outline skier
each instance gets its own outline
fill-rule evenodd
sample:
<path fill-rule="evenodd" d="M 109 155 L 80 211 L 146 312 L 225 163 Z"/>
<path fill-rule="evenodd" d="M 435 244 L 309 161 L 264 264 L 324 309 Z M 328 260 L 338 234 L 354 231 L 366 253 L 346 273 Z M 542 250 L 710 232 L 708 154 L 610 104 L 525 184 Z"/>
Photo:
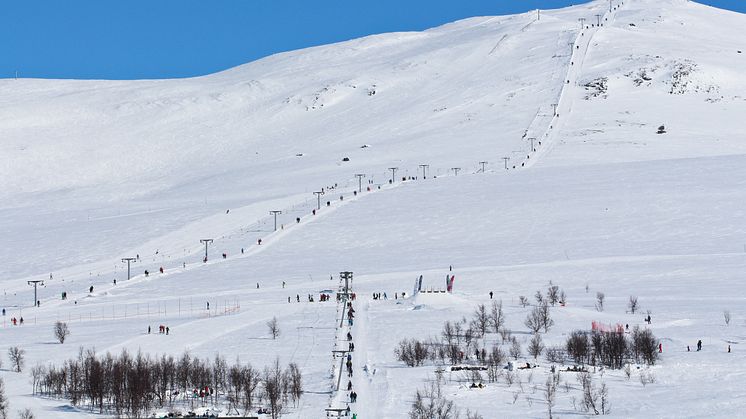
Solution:
<path fill-rule="evenodd" d="M 113 285 L 116 285 L 117 281 L 116 279 L 113 279 Z"/>
<path fill-rule="evenodd" d="M 149 271 L 147 270 L 145 270 L 144 273 L 147 278 L 149 275 Z"/>
<path fill-rule="evenodd" d="M 258 245 L 261 245 L 262 243 L 262 239 L 260 239 L 262 238 L 258 239 Z"/>
<path fill-rule="evenodd" d="M 210 306 L 210 305 L 209 301 L 207 302 L 206 303 L 206 307 L 209 312 Z"/>
<path fill-rule="evenodd" d="M 165 273 L 164 272 L 164 269 L 161 265 L 160 269 L 159 269 L 161 274 Z"/>
<path fill-rule="evenodd" d="M 170 328 L 168 326 L 165 328 L 166 334 L 167 335 L 169 335 Z"/>
<path fill-rule="evenodd" d="M 284 290 L 286 283 L 284 280 L 282 283 L 282 287 Z"/>
<path fill-rule="evenodd" d="M 89 293 L 92 293 L 94 289 L 95 288 L 91 285 L 89 289 Z"/>
<path fill-rule="evenodd" d="M 701 351 L 702 347 L 702 341 L 700 340 L 698 340 L 697 347 L 697 351 Z"/>
<path fill-rule="evenodd" d="M 662 353 L 662 343 L 659 343 L 659 353 Z"/>
<path fill-rule="evenodd" d="M 350 391 L 352 390 L 352 383 L 353 382 L 349 381 L 348 382 L 347 390 Z"/>
<path fill-rule="evenodd" d="M 225 252 L 223 253 L 222 254 L 223 259 L 226 259 L 227 258 L 227 254 Z"/>
<path fill-rule="evenodd" d="M 297 293 L 296 298 L 297 302 L 299 302 L 300 301 L 299 296 Z"/>
<path fill-rule="evenodd" d="M 300 223 L 300 219 L 301 221 L 300 217 L 297 217 L 296 219 L 296 223 Z"/>
<path fill-rule="evenodd" d="M 490 299 L 493 299 L 493 293 L 491 290 L 489 293 Z"/>
<path fill-rule="evenodd" d="M 244 254 L 244 249 L 242 246 L 241 251 L 241 253 Z"/>
<path fill-rule="evenodd" d="M 150 334 L 151 334 L 151 327 L 149 324 L 147 333 Z"/>
<path fill-rule="evenodd" d="M 350 332 L 348 332 L 347 335 L 347 339 L 348 341 L 352 341 L 352 336 Z"/>

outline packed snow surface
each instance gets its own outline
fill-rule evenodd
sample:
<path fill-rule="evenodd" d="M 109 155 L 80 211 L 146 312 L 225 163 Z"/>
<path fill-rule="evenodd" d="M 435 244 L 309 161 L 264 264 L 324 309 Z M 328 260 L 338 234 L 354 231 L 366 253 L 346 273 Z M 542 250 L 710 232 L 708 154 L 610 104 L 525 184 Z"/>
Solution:
<path fill-rule="evenodd" d="M 406 418 L 416 390 L 435 378 L 437 365 L 408 368 L 393 353 L 400 339 L 438 337 L 444 322 L 470 318 L 477 305 L 502 300 L 508 327 L 524 348 L 518 362 L 535 362 L 524 349 L 532 334 L 523 323 L 530 308 L 518 303 L 554 283 L 567 293 L 567 305 L 550 308 L 555 326 L 542 336 L 547 346 L 562 345 L 571 330 L 590 330 L 592 322 L 649 327 L 663 346 L 656 366 L 635 368 L 629 380 L 621 370 L 595 371 L 594 381 L 607 383 L 612 417 L 741 417 L 745 408 L 746 298 L 746 130 L 741 120 L 746 113 L 746 16 L 680 0 L 628 0 L 592 2 L 564 9 L 498 17 L 476 17 L 421 32 L 387 34 L 277 55 L 217 74 L 192 79 L 127 81 L 0 80 L 0 228 L 5 246 L 0 272 L 3 315 L 0 330 L 1 374 L 13 414 L 28 406 L 41 418 L 105 417 L 67 400 L 33 397 L 29 369 L 36 364 L 60 364 L 84 347 L 110 353 L 190 354 L 209 359 L 219 354 L 262 368 L 278 357 L 281 363 L 295 362 L 302 370 L 306 395 L 284 417 L 320 418 L 327 407 L 348 407 L 348 392 L 335 390 L 340 365 L 330 356 L 348 330 L 355 338 L 353 386 L 360 396 L 350 407 L 361 418 Z M 471 390 L 471 376 L 446 371 L 445 397 L 488 418 L 547 417 L 542 391 L 551 365 L 542 355 L 535 370 L 519 371 L 516 383 L 498 382 Z M 340 271 L 354 272 L 355 324 L 339 327 L 342 310 L 335 301 L 318 302 L 319 293 L 338 291 Z M 579 386 L 572 373 L 566 373 L 554 409 L 555 416 L 581 415 Z M 12 345 L 26 349 L 26 371 L 12 373 L 6 354 Z M 424 290 L 443 290 L 447 273 L 455 276 L 454 292 L 411 295 L 415 279 L 422 274 Z M 72 332 L 65 344 L 56 343 L 51 330 L 56 320 L 67 321 Z M 265 322 L 276 316 L 283 333 L 272 340 Z M 630 314 L 626 304 L 632 295 L 639 297 L 641 312 Z M 37 308 L 28 280 L 41 280 Z M 603 312 L 595 308 L 598 291 L 606 295 Z M 212 239 L 206 264 L 201 239 Z M 135 257 L 128 281 L 125 257 Z M 501 339 L 493 333 L 484 339 L 488 347 Z M 170 326 L 169 336 L 155 332 L 161 324 Z M 12 326 L 13 318 L 24 317 L 24 326 Z M 275 227 L 271 210 L 281 210 Z M 639 376 L 655 379 L 643 386 Z"/>

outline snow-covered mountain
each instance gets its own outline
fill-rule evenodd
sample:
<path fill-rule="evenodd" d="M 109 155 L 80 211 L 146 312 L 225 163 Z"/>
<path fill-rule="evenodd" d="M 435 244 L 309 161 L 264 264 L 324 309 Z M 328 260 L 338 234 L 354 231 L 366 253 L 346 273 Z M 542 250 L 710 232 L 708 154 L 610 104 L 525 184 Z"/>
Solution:
<path fill-rule="evenodd" d="M 744 129 L 737 121 L 746 106 L 746 83 L 739 74 L 746 58 L 740 29 L 743 16 L 684 1 L 630 1 L 613 14 L 607 14 L 608 4 L 601 1 L 561 10 L 511 16 L 473 18 L 423 32 L 388 34 L 274 56 L 211 76 L 180 80 L 108 81 L 1 80 L 0 133 L 4 163 L 0 168 L 6 227 L 15 232 L 29 230 L 16 220 L 37 219 L 48 210 L 76 210 L 66 218 L 99 218 L 164 209 L 179 209 L 183 213 L 175 219 L 172 211 L 140 220 L 162 232 L 216 211 L 311 190 L 321 184 L 350 180 L 353 173 L 383 174 L 387 167 L 400 167 L 400 175 L 414 175 L 422 163 L 444 173 L 453 166 L 473 170 L 481 160 L 498 167 L 502 157 L 511 157 L 511 166 L 524 161 L 530 145 L 526 138 L 544 136 L 561 93 L 565 92 L 554 137 L 539 152 L 552 151 L 542 164 L 561 165 L 742 153 Z M 142 242 L 143 237 L 117 231 L 118 250 L 103 243 L 77 243 L 71 230 L 66 233 L 94 259 Z M 40 267 L 37 256 L 27 252 L 32 259 L 16 261 L 26 266 L 34 259 L 37 270 L 8 265 L 11 274 L 37 274 L 66 265 L 55 258 Z M 579 18 L 593 26 L 603 14 L 603 29 L 589 28 L 579 37 Z M 40 236 L 23 234 L 33 239 L 19 247 L 32 249 Z M 665 125 L 668 135 L 656 135 L 658 126 Z M 575 55 L 570 57 L 570 43 L 576 44 Z"/>
<path fill-rule="evenodd" d="M 437 335 L 444 320 L 469 316 L 491 290 L 505 302 L 509 325 L 523 340 L 525 308 L 518 305 L 518 295 L 532 295 L 551 281 L 566 290 L 571 304 L 555 313 L 557 328 L 544 339 L 557 346 L 571 329 L 587 329 L 591 321 L 638 324 L 641 316 L 625 313 L 626 299 L 634 293 L 657 320 L 652 327 L 667 349 L 655 371 L 660 383 L 646 387 L 625 381 L 619 371 L 608 373 L 616 416 L 699 417 L 714 415 L 710 404 L 693 397 L 693 391 L 717 402 L 723 417 L 737 417 L 745 406 L 737 394 L 723 395 L 716 383 L 736 387 L 745 373 L 742 354 L 722 354 L 724 345 L 741 345 L 744 313 L 738 277 L 745 267 L 746 131 L 739 118 L 746 113 L 746 16 L 682 0 L 595 1 L 567 8 L 500 17 L 476 17 L 421 32 L 387 34 L 277 55 L 213 75 L 190 79 L 126 81 L 0 80 L 0 200 L 0 230 L 7 246 L 0 273 L 8 316 L 2 319 L 0 354 L 11 344 L 26 347 L 30 364 L 76 356 L 78 346 L 175 354 L 186 348 L 200 356 L 224 355 L 260 364 L 275 355 L 299 362 L 311 393 L 290 417 L 321 417 L 324 406 L 342 402 L 344 394 L 329 394 L 329 354 L 335 342 L 335 304 L 288 304 L 288 300 L 337 286 L 328 276 L 354 270 L 360 299 L 355 365 L 378 374 L 357 377 L 361 417 L 404 417 L 414 391 L 434 368 L 402 369 L 392 354 L 398 339 Z M 447 391 L 460 407 L 476 407 L 484 417 L 540 417 L 546 410 L 523 377 L 528 393 L 514 399 L 517 387 L 496 384 L 480 395 L 452 382 Z M 61 401 L 30 398 L 27 379 L 2 370 L 14 406 L 33 406 L 41 418 L 88 416 Z M 369 301 L 371 292 L 408 292 L 419 273 L 436 289 L 451 264 L 457 268 L 458 292 L 447 296 L 419 296 L 419 300 Z M 49 350 L 50 326 L 58 318 L 72 322 L 73 335 L 60 350 Z M 266 319 L 278 316 L 286 334 L 276 343 L 261 340 Z M 718 355 L 691 360 L 682 348 L 701 337 Z M 141 335 L 147 325 L 168 321 L 175 333 L 170 340 Z M 31 309 L 29 279 L 49 279 L 40 292 L 41 307 Z M 609 296 L 604 313 L 593 308 L 596 290 Z M 202 263 L 203 238 L 214 238 L 209 264 Z M 129 282 L 121 258 L 139 255 Z M 21 315 L 33 320 L 23 328 L 9 326 L 8 317 Z M 559 400 L 561 414 L 572 414 L 570 391 Z M 722 328 L 722 310 L 732 310 L 735 324 Z M 201 310 L 206 300 L 222 310 L 207 317 Z M 282 210 L 275 233 L 269 210 Z M 318 215 L 316 191 L 325 190 Z M 697 381 L 714 371 L 702 389 Z"/>

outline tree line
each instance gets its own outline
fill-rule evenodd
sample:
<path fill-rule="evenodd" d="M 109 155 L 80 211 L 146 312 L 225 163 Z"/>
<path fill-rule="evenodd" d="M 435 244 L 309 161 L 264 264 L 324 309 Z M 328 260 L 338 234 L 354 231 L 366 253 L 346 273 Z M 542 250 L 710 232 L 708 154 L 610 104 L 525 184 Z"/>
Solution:
<path fill-rule="evenodd" d="M 119 355 L 106 354 L 98 357 L 94 350 L 81 348 L 77 358 L 69 359 L 59 366 L 35 366 L 31 371 L 34 394 L 43 396 L 67 399 L 75 406 L 87 406 L 92 410 L 130 417 L 144 417 L 157 408 L 173 408 L 175 404 L 190 408 L 208 403 L 217 406 L 227 407 L 228 412 L 247 415 L 252 409 L 263 407 L 272 418 L 279 418 L 292 402 L 296 407 L 303 393 L 302 373 L 295 363 L 290 363 L 284 370 L 277 359 L 261 371 L 249 364 L 242 364 L 238 359 L 231 365 L 218 353 L 213 360 L 195 357 L 186 352 L 176 358 L 170 354 L 155 357 L 139 352 L 134 356 L 124 349 Z"/>

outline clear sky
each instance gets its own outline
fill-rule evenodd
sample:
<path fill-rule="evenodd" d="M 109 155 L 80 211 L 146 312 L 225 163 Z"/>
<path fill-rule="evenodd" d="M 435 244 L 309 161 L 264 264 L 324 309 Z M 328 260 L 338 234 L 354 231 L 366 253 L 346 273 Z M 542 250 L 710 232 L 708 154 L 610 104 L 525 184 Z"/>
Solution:
<path fill-rule="evenodd" d="M 420 30 L 467 17 L 518 13 L 538 8 L 555 8 L 582 2 L 577 0 L 250 0 L 3 0 L 0 5 L 0 78 L 14 77 L 17 70 L 20 77 L 89 79 L 93 78 L 120 79 L 185 77 L 208 74 L 248 62 L 274 53 L 346 40 L 382 32 Z M 746 0 L 703 0 L 708 4 L 746 13 Z"/>

